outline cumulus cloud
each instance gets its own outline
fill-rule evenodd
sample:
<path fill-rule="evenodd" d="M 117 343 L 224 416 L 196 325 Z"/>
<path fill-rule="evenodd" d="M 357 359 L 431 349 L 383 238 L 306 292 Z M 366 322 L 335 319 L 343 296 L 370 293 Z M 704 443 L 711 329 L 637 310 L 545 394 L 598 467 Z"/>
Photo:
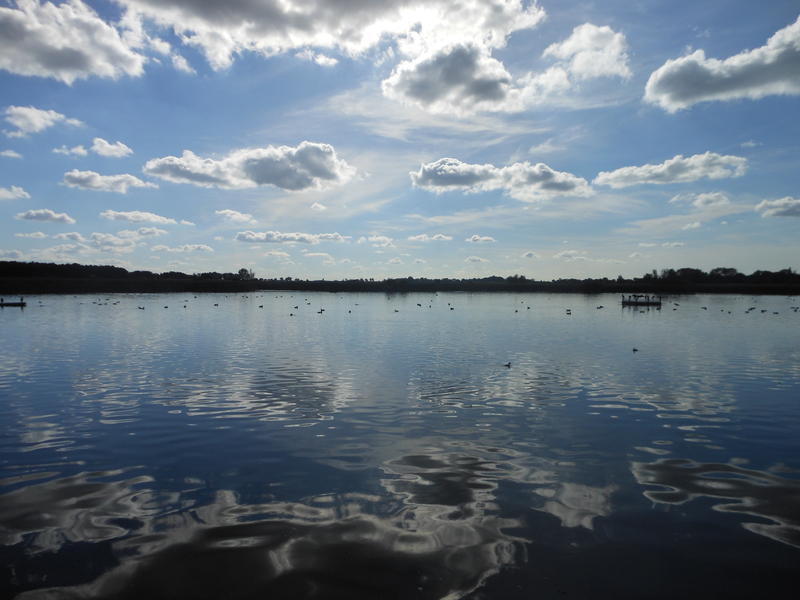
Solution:
<path fill-rule="evenodd" d="M 338 62 L 338 60 L 332 57 L 319 53 L 307 48 L 295 54 L 296 57 L 307 61 L 314 62 L 320 66 L 329 67 L 335 66 Z"/>
<path fill-rule="evenodd" d="M 465 262 L 474 263 L 486 263 L 490 262 L 489 260 L 481 257 L 475 256 L 470 256 L 465 259 Z"/>
<path fill-rule="evenodd" d="M 306 257 L 317 258 L 323 258 L 323 264 L 329 265 L 331 264 L 335 264 L 335 260 L 332 255 L 328 253 L 320 252 L 307 252 L 302 255 Z"/>
<path fill-rule="evenodd" d="M 265 253 L 264 254 L 265 257 L 270 257 L 277 258 L 286 259 L 290 258 L 290 254 L 282 251 L 269 251 Z"/>
<path fill-rule="evenodd" d="M 177 224 L 174 219 L 165 217 L 154 213 L 142 211 L 122 211 L 106 210 L 100 213 L 100 217 L 110 220 L 125 221 L 133 223 L 149 223 L 166 225 L 167 224 Z"/>
<path fill-rule="evenodd" d="M 742 157 L 707 152 L 687 157 L 678 155 L 657 165 L 647 164 L 640 166 L 625 167 L 609 172 L 600 172 L 593 182 L 597 185 L 605 185 L 615 188 L 622 188 L 642 184 L 665 184 L 693 182 L 703 178 L 712 179 L 717 179 L 743 176 L 747 169 L 747 159 Z"/>
<path fill-rule="evenodd" d="M 684 230 L 692 230 L 701 228 L 701 224 L 698 220 L 694 222 L 688 223 L 682 226 L 681 229 Z"/>
<path fill-rule="evenodd" d="M 121 158 L 129 155 L 133 153 L 133 150 L 125 144 L 120 141 L 113 143 L 111 143 L 100 137 L 94 137 L 91 149 L 96 154 L 107 157 Z"/>
<path fill-rule="evenodd" d="M 304 141 L 295 147 L 285 146 L 270 146 L 259 148 L 238 149 L 219 159 L 203 158 L 188 150 L 184 151 L 181 157 L 170 156 L 149 160 L 143 169 L 146 174 L 177 183 L 187 183 L 203 187 L 215 187 L 228 189 L 247 188 L 270 185 L 289 191 L 298 191 L 310 189 L 321 189 L 346 182 L 354 175 L 355 169 L 338 157 L 334 148 L 327 144 Z"/>
<path fill-rule="evenodd" d="M 38 232 L 15 233 L 14 236 L 20 238 L 39 239 L 43 239 L 48 237 L 45 233 L 36 231 Z"/>
<path fill-rule="evenodd" d="M 574 29 L 570 37 L 547 48 L 542 56 L 558 60 L 556 64 L 541 72 L 528 72 L 514 79 L 500 61 L 492 56 L 492 50 L 500 46 L 488 43 L 480 37 L 461 39 L 451 44 L 437 46 L 400 63 L 382 84 L 383 93 L 388 97 L 416 105 L 431 112 L 466 115 L 481 111 L 517 112 L 554 99 L 573 88 L 578 81 L 600 77 L 618 76 L 628 78 L 630 74 L 625 36 L 608 28 L 587 23 Z"/>
<path fill-rule="evenodd" d="M 587 259 L 585 251 L 575 250 L 563 250 L 553 255 L 553 258 L 560 260 L 564 260 L 570 262 L 572 261 L 585 260 Z"/>
<path fill-rule="evenodd" d="M 167 234 L 166 230 L 155 227 L 141 227 L 135 230 L 122 230 L 117 232 L 117 237 L 126 238 L 138 239 L 148 237 L 154 237 Z"/>
<path fill-rule="evenodd" d="M 56 148 L 53 148 L 52 153 L 59 154 L 69 156 L 88 156 L 88 151 L 82 145 L 78 145 L 70 148 L 65 145 L 61 146 Z"/>
<path fill-rule="evenodd" d="M 408 241 L 417 242 L 442 241 L 450 241 L 454 238 L 440 233 L 438 234 L 429 235 L 427 234 L 421 234 L 407 237 Z"/>
<path fill-rule="evenodd" d="M 597 26 L 590 23 L 586 23 L 575 28 L 567 39 L 549 46 L 545 50 L 542 56 L 555 58 L 568 62 L 568 72 L 578 79 L 586 79 L 605 76 L 618 76 L 626 79 L 632 75 L 628 64 L 627 43 L 623 34 L 613 31 L 609 26 Z"/>
<path fill-rule="evenodd" d="M 19 75 L 49 77 L 71 85 L 75 80 L 95 76 L 116 79 L 122 75 L 137 76 L 142 74 L 145 57 L 137 53 L 125 42 L 117 29 L 100 18 L 95 11 L 80 0 L 71 0 L 58 4 L 36 0 L 17 0 L 15 8 L 0 7 L 0 68 Z"/>
<path fill-rule="evenodd" d="M 695 208 L 700 210 L 725 206 L 730 204 L 730 200 L 726 194 L 722 192 L 711 192 L 707 193 L 688 193 L 678 194 L 672 197 L 668 202 L 672 204 L 690 204 Z"/>
<path fill-rule="evenodd" d="M 318 202 L 314 202 L 311 206 L 310 208 L 315 211 L 321 212 L 327 210 L 327 206 L 324 205 Z"/>
<path fill-rule="evenodd" d="M 203 252 L 213 252 L 214 250 L 210 246 L 202 244 L 186 244 L 175 247 L 172 247 L 164 245 L 155 245 L 150 248 L 154 252 L 182 253 Z"/>
<path fill-rule="evenodd" d="M 540 255 L 532 251 L 525 251 L 521 256 L 522 258 L 531 259 L 541 259 Z"/>
<path fill-rule="evenodd" d="M 755 210 L 761 213 L 761 217 L 800 217 L 800 198 L 786 197 L 774 200 L 764 200 L 755 206 Z"/>
<path fill-rule="evenodd" d="M 183 72 L 189 74 L 195 74 L 196 72 L 194 68 L 189 64 L 185 57 L 179 54 L 172 54 L 170 58 L 173 66 L 175 69 Z"/>
<path fill-rule="evenodd" d="M 87 241 L 80 233 L 76 232 L 64 232 L 66 233 L 61 233 L 51 236 L 55 239 L 64 240 L 69 240 L 74 242 L 83 243 Z"/>
<path fill-rule="evenodd" d="M 42 221 L 69 224 L 74 224 L 76 221 L 66 213 L 57 213 L 50 209 L 34 209 L 16 214 L 15 219 L 27 220 Z"/>
<path fill-rule="evenodd" d="M 343 242 L 349 240 L 350 236 L 343 236 L 338 233 L 330 233 L 314 234 L 294 232 L 287 232 L 269 231 L 263 232 L 243 231 L 236 234 L 234 239 L 238 241 L 252 243 L 294 243 L 317 244 L 324 241 Z"/>
<path fill-rule="evenodd" d="M 39 109 L 31 106 L 8 106 L 4 112 L 4 120 L 16 128 L 2 131 L 7 137 L 16 138 L 25 137 L 33 133 L 38 133 L 53 126 L 58 123 L 62 123 L 72 126 L 83 126 L 82 122 L 76 119 L 70 118 L 54 110 Z"/>
<path fill-rule="evenodd" d="M 645 91 L 645 100 L 670 112 L 685 109 L 699 102 L 744 99 L 758 99 L 770 95 L 800 95 L 800 79 L 797 74 L 800 69 L 800 16 L 795 22 L 772 35 L 764 46 L 742 52 L 723 60 L 707 58 L 703 50 L 698 50 L 680 58 L 669 60 L 650 75 Z"/>
<path fill-rule="evenodd" d="M 19 260 L 23 258 L 23 253 L 18 250 L 0 250 L 0 258 L 7 260 Z"/>
<path fill-rule="evenodd" d="M 28 199 L 32 196 L 21 187 L 13 185 L 9 188 L 0 187 L 0 200 Z"/>
<path fill-rule="evenodd" d="M 454 41 L 477 40 L 491 47 L 500 47 L 511 32 L 533 27 L 544 18 L 544 11 L 534 3 L 526 7 L 521 0 L 384 0 L 377 2 L 332 3 L 324 1 L 290 0 L 269 3 L 262 0 L 237 0 L 233 8 L 228 3 L 208 2 L 188 2 L 184 0 L 117 0 L 130 11 L 173 29 L 185 43 L 198 47 L 215 70 L 228 67 L 236 54 L 248 51 L 270 56 L 286 52 L 300 53 L 303 58 L 320 54 L 314 49 L 326 49 L 356 57 L 388 40 L 394 40 L 401 54 L 413 56 L 433 47 L 441 47 Z"/>
<path fill-rule="evenodd" d="M 19 159 L 23 158 L 21 154 L 13 150 L 8 149 L 6 150 L 0 151 L 0 157 L 11 158 L 15 158 Z"/>
<path fill-rule="evenodd" d="M 475 243 L 489 243 L 496 242 L 495 238 L 488 236 L 482 236 L 475 234 L 465 239 L 466 242 Z"/>
<path fill-rule="evenodd" d="M 455 111 L 468 114 L 476 111 L 501 109 L 512 91 L 512 78 L 501 62 L 491 57 L 486 49 L 473 44 L 466 44 L 442 49 L 432 55 L 401 63 L 382 84 L 383 94 L 390 98 L 409 101 L 433 112 L 440 113 Z"/>
<path fill-rule="evenodd" d="M 391 237 L 378 235 L 372 235 L 368 236 L 363 236 L 359 238 L 357 243 L 361 244 L 365 243 L 369 243 L 374 247 L 393 247 L 393 240 Z"/>
<path fill-rule="evenodd" d="M 570 173 L 557 171 L 543 163 L 531 164 L 527 162 L 520 162 L 504 167 L 496 167 L 490 164 L 473 164 L 465 163 L 453 158 L 443 158 L 433 162 L 421 165 L 418 171 L 409 173 L 414 186 L 438 193 L 454 190 L 471 193 L 500 190 L 513 198 L 523 201 L 537 201 L 560 196 L 590 196 L 593 192 L 586 180 Z"/>
<path fill-rule="evenodd" d="M 135 176 L 128 174 L 106 175 L 102 175 L 93 171 L 81 171 L 74 169 L 64 174 L 63 183 L 67 186 L 86 190 L 110 192 L 125 194 L 130 187 L 143 188 L 158 188 L 156 184 L 143 181 Z"/>
<path fill-rule="evenodd" d="M 224 218 L 228 222 L 238 224 L 255 223 L 255 220 L 251 214 L 243 213 L 231 209 L 215 210 L 215 214 L 219 215 Z"/>
<path fill-rule="evenodd" d="M 673 247 L 671 248 L 678 247 L 683 247 L 685 244 L 682 242 L 672 241 L 674 242 L 664 242 L 660 245 L 663 247 L 668 247 L 666 248 Z"/>

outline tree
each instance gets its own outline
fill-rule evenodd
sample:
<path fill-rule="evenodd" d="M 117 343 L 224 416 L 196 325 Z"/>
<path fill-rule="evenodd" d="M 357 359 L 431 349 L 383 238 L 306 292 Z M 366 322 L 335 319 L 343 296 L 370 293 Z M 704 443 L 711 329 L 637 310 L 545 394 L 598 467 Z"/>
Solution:
<path fill-rule="evenodd" d="M 255 278 L 255 275 L 252 269 L 242 268 L 238 271 L 239 279 L 244 280 L 251 280 Z"/>

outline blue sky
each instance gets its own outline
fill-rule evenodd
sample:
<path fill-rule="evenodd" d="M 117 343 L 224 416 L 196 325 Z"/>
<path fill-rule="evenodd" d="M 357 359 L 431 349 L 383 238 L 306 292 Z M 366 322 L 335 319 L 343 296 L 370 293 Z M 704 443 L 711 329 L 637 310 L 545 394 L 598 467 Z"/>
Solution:
<path fill-rule="evenodd" d="M 596 2 L 488 0 L 328 0 L 145 0 L 83 1 L 0 0 L 0 259 L 116 264 L 132 269 L 202 271 L 252 268 L 258 275 L 310 278 L 521 275 L 538 278 L 634 275 L 661 268 L 731 266 L 742 270 L 800 268 L 800 11 L 796 0 L 694 2 L 649 0 Z"/>

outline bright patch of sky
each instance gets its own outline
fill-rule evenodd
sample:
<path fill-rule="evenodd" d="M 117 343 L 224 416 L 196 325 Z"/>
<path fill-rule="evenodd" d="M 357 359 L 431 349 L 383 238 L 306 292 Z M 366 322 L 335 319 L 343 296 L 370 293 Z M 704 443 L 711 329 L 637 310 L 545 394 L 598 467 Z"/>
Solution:
<path fill-rule="evenodd" d="M 0 254 L 20 260 L 119 264 L 134 269 L 201 271 L 251 268 L 260 276 L 315 278 L 523 275 L 536 278 L 630 276 L 661 268 L 730 266 L 742 270 L 800 268 L 800 8 L 795 0 L 676 3 L 663 0 L 584 2 L 565 0 L 357 0 L 343 4 L 320 0 L 10 0 L 0 3 Z"/>

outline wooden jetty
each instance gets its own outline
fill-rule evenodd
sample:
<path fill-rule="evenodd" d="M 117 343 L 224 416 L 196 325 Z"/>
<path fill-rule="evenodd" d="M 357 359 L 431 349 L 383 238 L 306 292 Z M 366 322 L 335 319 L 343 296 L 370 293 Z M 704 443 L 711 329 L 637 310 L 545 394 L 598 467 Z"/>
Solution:
<path fill-rule="evenodd" d="M 626 296 L 622 295 L 621 302 L 622 306 L 656 306 L 660 307 L 662 304 L 661 296 L 654 296 L 637 294 Z"/>
<path fill-rule="evenodd" d="M 27 304 L 22 297 L 19 301 L 9 301 L 11 302 L 6 301 L 2 298 L 0 298 L 0 308 L 5 307 L 25 307 Z"/>

